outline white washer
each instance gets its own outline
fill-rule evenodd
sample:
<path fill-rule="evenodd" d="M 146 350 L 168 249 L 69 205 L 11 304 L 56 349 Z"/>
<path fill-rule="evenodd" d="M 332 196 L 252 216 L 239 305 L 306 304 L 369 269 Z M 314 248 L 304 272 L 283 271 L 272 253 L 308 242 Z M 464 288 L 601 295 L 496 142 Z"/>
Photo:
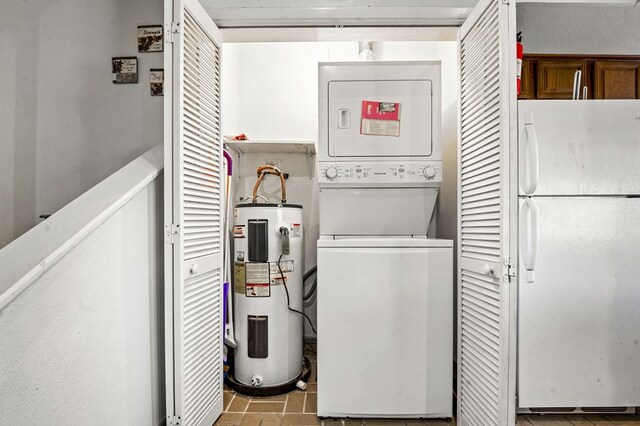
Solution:
<path fill-rule="evenodd" d="M 452 241 L 420 238 L 346 238 L 342 239 L 319 239 L 318 244 L 318 415 L 324 417 L 452 417 L 452 352 L 453 342 Z"/>

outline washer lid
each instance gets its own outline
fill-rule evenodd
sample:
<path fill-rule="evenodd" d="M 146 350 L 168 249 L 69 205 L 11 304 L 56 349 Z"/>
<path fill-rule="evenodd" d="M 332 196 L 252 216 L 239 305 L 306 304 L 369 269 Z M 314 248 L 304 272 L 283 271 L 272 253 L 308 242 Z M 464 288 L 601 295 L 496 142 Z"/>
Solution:
<path fill-rule="evenodd" d="M 391 247 L 404 248 L 453 248 L 453 240 L 437 239 L 430 239 L 422 237 L 374 237 L 337 237 L 320 237 L 317 244 L 319 249 L 326 248 L 387 248 Z"/>

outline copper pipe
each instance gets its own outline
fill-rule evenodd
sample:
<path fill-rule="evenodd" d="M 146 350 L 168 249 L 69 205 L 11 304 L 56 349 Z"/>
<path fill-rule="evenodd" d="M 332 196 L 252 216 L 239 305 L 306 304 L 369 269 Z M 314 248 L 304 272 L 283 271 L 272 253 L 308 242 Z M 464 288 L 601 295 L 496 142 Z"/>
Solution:
<path fill-rule="evenodd" d="M 253 203 L 257 202 L 257 192 L 261 183 L 264 178 L 265 174 L 270 174 L 275 175 L 280 177 L 281 185 L 281 201 L 283 204 L 286 203 L 286 184 L 285 180 L 284 175 L 277 167 L 269 165 L 265 165 L 258 167 L 257 172 L 258 178 L 254 187 L 252 197 L 252 201 Z"/>

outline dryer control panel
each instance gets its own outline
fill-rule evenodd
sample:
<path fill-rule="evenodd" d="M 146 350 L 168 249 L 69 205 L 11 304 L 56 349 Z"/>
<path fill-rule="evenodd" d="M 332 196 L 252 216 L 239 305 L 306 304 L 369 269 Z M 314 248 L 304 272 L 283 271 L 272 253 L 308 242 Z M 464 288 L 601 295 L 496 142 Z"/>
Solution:
<path fill-rule="evenodd" d="M 418 162 L 404 161 L 385 161 L 381 162 L 318 162 L 318 180 L 321 187 L 360 186 L 392 186 L 439 187 L 442 180 L 442 168 L 441 161 L 422 161 Z"/>

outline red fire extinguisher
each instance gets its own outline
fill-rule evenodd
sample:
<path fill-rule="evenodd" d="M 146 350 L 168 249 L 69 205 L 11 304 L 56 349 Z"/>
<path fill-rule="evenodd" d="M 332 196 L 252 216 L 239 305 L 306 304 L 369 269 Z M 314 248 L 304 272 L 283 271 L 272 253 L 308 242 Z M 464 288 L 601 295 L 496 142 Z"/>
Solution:
<path fill-rule="evenodd" d="M 522 32 L 517 32 L 517 39 L 516 45 L 517 55 L 517 95 L 520 95 L 521 89 L 522 62 L 523 60 L 523 51 L 522 38 L 523 40 Z"/>

